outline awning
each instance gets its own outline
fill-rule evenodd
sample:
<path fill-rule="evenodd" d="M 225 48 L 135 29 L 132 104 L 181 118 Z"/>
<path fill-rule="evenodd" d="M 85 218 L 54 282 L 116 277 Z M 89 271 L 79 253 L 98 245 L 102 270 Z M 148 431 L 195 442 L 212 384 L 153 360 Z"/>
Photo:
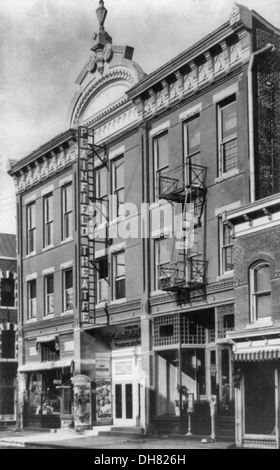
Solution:
<path fill-rule="evenodd" d="M 233 357 L 235 362 L 236 361 L 251 362 L 256 361 L 275 360 L 280 359 L 280 349 L 279 347 L 275 348 L 271 348 L 267 349 L 263 347 L 251 347 L 249 348 L 241 348 L 236 350 L 238 351 L 235 352 Z"/>
<path fill-rule="evenodd" d="M 23 365 L 18 368 L 19 372 L 26 372 L 41 371 L 55 369 L 63 368 L 70 367 L 68 368 L 73 368 L 74 363 L 72 359 L 68 359 L 66 360 L 62 360 L 45 362 L 41 363 L 33 364 L 27 364 Z"/>
<path fill-rule="evenodd" d="M 53 341 L 56 341 L 58 339 L 58 335 L 57 334 L 54 334 L 50 335 L 46 335 L 38 337 L 37 336 L 36 343 L 45 343 Z"/>

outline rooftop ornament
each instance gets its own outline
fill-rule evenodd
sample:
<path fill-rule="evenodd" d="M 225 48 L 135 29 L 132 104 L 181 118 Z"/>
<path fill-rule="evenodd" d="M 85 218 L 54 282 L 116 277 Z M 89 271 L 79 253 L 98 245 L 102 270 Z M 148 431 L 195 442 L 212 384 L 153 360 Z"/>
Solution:
<path fill-rule="evenodd" d="M 97 69 L 102 76 L 104 72 L 104 65 L 105 61 L 109 62 L 112 57 L 112 39 L 109 34 L 105 31 L 104 26 L 105 21 L 107 16 L 107 10 L 104 5 L 104 0 L 99 0 L 99 6 L 96 10 L 96 13 L 99 25 L 99 32 L 94 34 L 92 40 L 92 45 L 91 49 L 93 53 L 90 58 L 88 64 L 88 69 L 90 73 L 94 73 Z"/>

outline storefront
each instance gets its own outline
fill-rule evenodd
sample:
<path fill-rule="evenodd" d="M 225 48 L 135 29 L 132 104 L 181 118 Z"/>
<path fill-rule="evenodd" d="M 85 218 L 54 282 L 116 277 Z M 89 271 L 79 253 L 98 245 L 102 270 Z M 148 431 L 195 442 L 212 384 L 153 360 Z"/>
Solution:
<path fill-rule="evenodd" d="M 54 362 L 45 362 L 44 364 L 28 365 L 20 367 L 21 381 L 24 404 L 23 417 L 23 427 L 54 428 L 66 427 L 73 425 L 73 388 L 72 384 L 73 370 L 73 365 L 71 360 L 61 360 Z"/>
<path fill-rule="evenodd" d="M 259 337 L 246 338 L 243 336 L 233 335 L 234 345 L 234 364 L 235 382 L 236 412 L 236 446 L 246 448 L 279 448 L 279 412 L 280 396 L 279 392 L 280 382 L 280 346 L 279 337 L 274 334 L 268 335 L 264 334 Z"/>

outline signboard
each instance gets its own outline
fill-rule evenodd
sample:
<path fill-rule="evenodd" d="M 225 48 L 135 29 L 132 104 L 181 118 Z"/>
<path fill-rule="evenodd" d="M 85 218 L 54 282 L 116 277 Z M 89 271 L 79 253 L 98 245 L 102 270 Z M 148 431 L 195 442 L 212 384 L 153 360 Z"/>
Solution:
<path fill-rule="evenodd" d="M 78 129 L 78 146 L 79 168 L 79 202 L 80 252 L 80 304 L 81 320 L 84 322 L 90 322 L 90 301 L 89 284 L 94 285 L 94 279 L 90 278 L 94 276 L 94 269 L 90 268 L 89 259 L 89 255 L 94 260 L 94 243 L 89 248 L 89 206 L 90 196 L 93 191 L 93 176 L 89 170 L 89 154 L 90 150 L 88 141 L 92 139 L 92 132 L 88 128 L 80 126 Z M 92 301 L 91 309 L 94 309 L 94 301 Z"/>
<path fill-rule="evenodd" d="M 194 393 L 188 393 L 187 396 L 187 412 L 189 413 L 193 413 L 194 411 Z"/>
<path fill-rule="evenodd" d="M 74 391 L 74 423 L 76 428 L 90 429 L 92 423 L 91 408 L 92 410 L 91 401 L 91 383 L 90 379 L 86 376 L 82 375 L 77 375 L 72 379 L 73 383 Z"/>
<path fill-rule="evenodd" d="M 107 361 L 96 360 L 96 375 L 99 377 L 106 377 L 110 376 L 110 363 L 111 362 Z"/>
<path fill-rule="evenodd" d="M 141 330 L 140 326 L 136 325 L 130 325 L 111 333 L 107 333 L 107 337 L 111 344 L 112 349 L 117 349 L 130 347 L 141 346 Z"/>
<path fill-rule="evenodd" d="M 107 424 L 111 423 L 112 419 L 112 409 L 111 386 L 111 382 L 110 378 L 104 378 L 100 379 L 96 379 L 96 420 L 101 424 Z"/>

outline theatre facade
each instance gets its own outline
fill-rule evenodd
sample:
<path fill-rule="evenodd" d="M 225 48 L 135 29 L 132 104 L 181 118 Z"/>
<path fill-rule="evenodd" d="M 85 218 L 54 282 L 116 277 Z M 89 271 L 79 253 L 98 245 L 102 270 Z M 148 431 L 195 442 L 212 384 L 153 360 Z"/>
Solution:
<path fill-rule="evenodd" d="M 274 63 L 279 31 L 258 15 L 241 6 L 234 8 L 229 21 L 148 76 L 133 59 L 133 48 L 116 46 L 104 27 L 107 11 L 100 0 L 97 12 L 99 32 L 94 35 L 89 62 L 77 77 L 77 90 L 70 107 L 67 130 L 12 166 L 10 172 L 16 183 L 18 212 L 19 345 L 20 396 L 24 425 L 89 427 L 103 424 L 138 428 L 138 432 L 187 433 L 190 413 L 193 434 L 211 434 L 209 401 L 217 401 L 217 435 L 234 439 L 235 427 L 234 354 L 228 332 L 235 332 L 234 225 L 226 215 L 263 196 L 260 188 L 266 188 L 266 197 L 278 192 L 277 185 L 261 181 L 261 166 L 273 164 L 265 160 L 262 139 L 253 146 L 252 137 L 260 131 L 255 112 L 261 96 L 272 99 L 266 85 Z"/>

